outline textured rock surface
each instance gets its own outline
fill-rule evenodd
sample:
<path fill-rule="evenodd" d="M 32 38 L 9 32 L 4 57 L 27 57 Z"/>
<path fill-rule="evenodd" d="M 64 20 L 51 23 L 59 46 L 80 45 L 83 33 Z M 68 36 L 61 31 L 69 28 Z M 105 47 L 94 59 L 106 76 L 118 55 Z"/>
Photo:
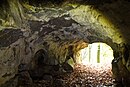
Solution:
<path fill-rule="evenodd" d="M 97 2 L 91 3 L 93 2 L 86 2 L 87 4 L 82 5 L 82 0 L 73 4 L 68 1 L 62 5 L 54 7 L 55 6 L 39 7 L 33 7 L 38 5 L 36 2 L 34 6 L 28 5 L 30 4 L 22 3 L 15 0 L 11 2 L 8 0 L 7 2 L 2 0 L 2 6 L 1 4 L 0 9 L 4 14 L 0 13 L 0 53 L 0 85 L 7 82 L 7 86 L 5 85 L 3 86 L 8 87 L 9 83 L 15 84 L 18 82 L 19 84 L 19 79 L 25 76 L 28 80 L 27 83 L 32 84 L 31 78 L 40 77 L 46 77 L 45 74 L 50 75 L 49 78 L 51 78 L 53 69 L 54 69 L 55 74 L 63 72 L 67 72 L 67 70 L 73 71 L 72 62 L 69 67 L 67 64 L 68 60 L 78 63 L 80 60 L 76 58 L 76 55 L 79 50 L 85 47 L 90 43 L 97 42 L 102 42 L 106 43 L 111 46 L 114 51 L 115 61 L 113 65 L 114 70 L 118 75 L 119 79 L 126 79 L 123 84 L 128 81 L 127 77 L 130 72 L 130 61 L 129 54 L 130 46 L 129 48 L 130 41 L 129 35 L 130 21 L 128 20 L 130 17 L 130 11 L 129 13 L 130 3 L 122 0 L 118 0 L 113 2 L 106 3 L 107 0 L 102 3 Z M 19 72 L 19 64 L 25 64 L 30 69 L 24 70 L 24 65 L 22 69 L 23 72 Z M 4 7 L 6 6 L 10 9 L 10 11 Z M 117 60 L 121 57 L 120 62 Z M 126 43 L 123 45 L 122 47 L 122 43 Z M 63 83 L 60 80 L 59 83 Z M 59 1 L 55 3 L 60 3 Z M 124 71 L 126 73 L 122 73 Z M 9 3 L 6 5 L 4 4 Z M 95 4 L 100 3 L 97 5 Z M 122 71 L 119 73 L 117 72 Z M 120 75 L 123 74 L 123 76 Z"/>
<path fill-rule="evenodd" d="M 0 82 L 2 83 L 11 78 L 14 77 L 17 72 L 17 67 L 20 63 L 22 59 L 22 55 L 24 55 L 24 45 L 23 41 L 24 42 L 21 36 L 22 36 L 22 32 L 20 30 L 6 29 L 4 31 L 3 29 L 0 33 L 1 33 L 0 41 L 1 39 L 0 51 L 0 55 L 1 53 L 0 58 Z"/>

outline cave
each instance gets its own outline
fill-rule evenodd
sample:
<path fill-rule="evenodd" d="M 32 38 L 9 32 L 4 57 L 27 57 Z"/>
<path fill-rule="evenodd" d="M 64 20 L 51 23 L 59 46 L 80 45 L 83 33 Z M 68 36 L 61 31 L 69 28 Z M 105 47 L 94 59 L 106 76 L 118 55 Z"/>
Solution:
<path fill-rule="evenodd" d="M 0 0 L 0 64 L 0 87 L 130 87 L 130 37 L 130 4 L 129 0 Z"/>

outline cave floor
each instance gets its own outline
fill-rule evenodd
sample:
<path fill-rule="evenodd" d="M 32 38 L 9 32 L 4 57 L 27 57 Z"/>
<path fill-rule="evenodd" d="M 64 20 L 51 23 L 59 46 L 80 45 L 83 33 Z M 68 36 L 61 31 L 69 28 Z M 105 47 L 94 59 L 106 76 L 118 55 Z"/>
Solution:
<path fill-rule="evenodd" d="M 63 73 L 65 74 L 54 76 L 56 77 L 52 79 L 54 80 L 47 80 L 49 81 L 42 80 L 38 80 L 34 81 L 35 85 L 35 87 L 113 87 L 112 84 L 113 86 L 113 81 L 114 81 L 112 77 L 111 67 L 106 65 L 102 66 L 98 65 L 86 64 L 88 65 L 76 64 L 74 67 L 74 71 L 70 73 Z"/>

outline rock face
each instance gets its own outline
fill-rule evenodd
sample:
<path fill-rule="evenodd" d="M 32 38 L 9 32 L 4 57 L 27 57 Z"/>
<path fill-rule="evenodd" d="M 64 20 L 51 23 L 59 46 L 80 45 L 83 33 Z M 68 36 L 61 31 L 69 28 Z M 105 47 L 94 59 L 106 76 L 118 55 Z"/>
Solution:
<path fill-rule="evenodd" d="M 7 80 L 15 76 L 15 73 L 17 73 L 17 67 L 20 63 L 22 59 L 22 57 L 21 57 L 24 53 L 23 54 L 24 50 L 24 46 L 22 42 L 24 42 L 22 38 L 22 33 L 20 29 L 16 30 L 10 29 L 5 29 L 1 31 L 1 35 L 0 39 L 1 37 L 0 41 L 1 39 L 0 43 L 1 41 L 0 50 L 0 55 L 1 53 L 0 58 L 0 82 L 2 83 L 6 80 Z"/>
<path fill-rule="evenodd" d="M 126 1 L 120 0 L 115 1 L 107 3 L 107 0 L 102 3 L 97 2 L 91 3 L 93 2 L 86 2 L 87 4 L 82 5 L 83 0 L 75 2 L 81 4 L 70 4 L 68 0 L 59 7 L 58 6 L 54 7 L 33 7 L 39 5 L 35 2 L 35 6 L 32 6 L 33 2 L 26 0 L 32 4 L 26 4 L 24 0 L 20 2 L 16 0 L 11 1 L 7 0 L 2 1 L 1 9 L 3 14 L 0 13 L 0 23 L 1 21 L 0 30 L 0 86 L 5 87 L 9 87 L 9 85 L 12 84 L 10 87 L 23 86 L 23 83 L 27 83 L 26 85 L 30 86 L 34 85 L 32 80 L 39 79 L 45 79 L 51 82 L 53 82 L 49 79 L 53 79 L 54 76 L 60 73 L 68 72 L 72 72 L 73 70 L 72 66 L 70 66 L 74 64 L 69 64 L 68 60 L 72 60 L 75 63 L 79 63 L 80 61 L 76 56 L 77 52 L 82 49 L 88 46 L 89 43 L 98 42 L 102 42 L 106 43 L 111 46 L 114 52 L 114 56 L 115 58 L 112 63 L 113 69 L 114 78 L 125 86 L 128 86 L 129 81 L 130 67 L 130 63 L 129 52 L 130 48 L 129 46 L 130 42 L 129 37 L 130 33 L 129 28 L 129 20 L 130 16 L 129 9 L 130 3 Z M 4 5 L 11 10 L 4 9 Z M 59 79 L 57 82 L 62 83 Z M 97 5 L 93 3 L 100 3 Z M 120 7 L 121 11 L 117 9 Z M 26 79 L 23 80 L 24 76 Z M 16 9 L 14 8 L 19 7 Z"/>

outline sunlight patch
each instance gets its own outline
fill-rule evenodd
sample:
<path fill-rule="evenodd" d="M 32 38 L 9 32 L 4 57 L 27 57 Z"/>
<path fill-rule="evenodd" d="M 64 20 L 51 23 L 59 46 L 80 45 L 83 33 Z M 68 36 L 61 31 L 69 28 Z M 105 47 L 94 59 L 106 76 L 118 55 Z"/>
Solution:
<path fill-rule="evenodd" d="M 89 44 L 88 47 L 85 48 L 81 50 L 80 50 L 79 54 L 80 52 L 80 56 L 78 57 L 81 57 L 82 63 L 82 64 L 86 65 L 89 64 L 100 65 L 101 64 L 102 65 L 103 64 L 111 66 L 111 62 L 114 58 L 113 55 L 113 51 L 111 47 L 104 43 L 92 43 L 94 44 Z"/>

